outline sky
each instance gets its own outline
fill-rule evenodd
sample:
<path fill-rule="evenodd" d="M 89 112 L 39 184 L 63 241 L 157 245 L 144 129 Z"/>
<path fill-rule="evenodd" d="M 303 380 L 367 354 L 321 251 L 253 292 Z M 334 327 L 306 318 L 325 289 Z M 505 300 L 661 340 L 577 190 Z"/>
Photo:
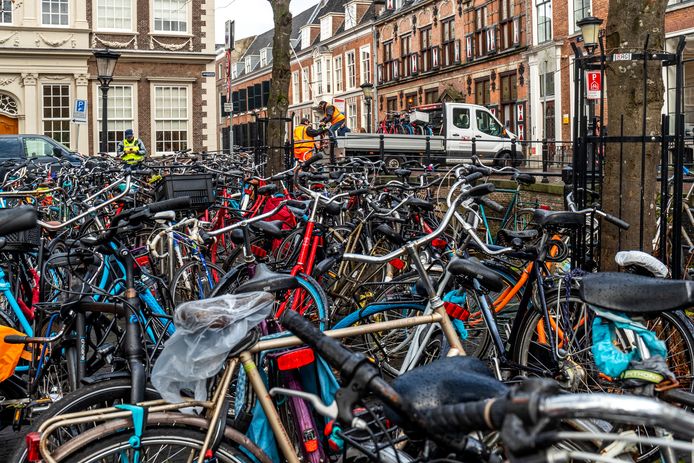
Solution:
<path fill-rule="evenodd" d="M 235 38 L 238 39 L 265 32 L 273 27 L 272 8 L 270 4 L 270 0 L 216 0 L 215 4 L 215 22 L 216 20 L 215 35 L 216 43 L 224 43 L 224 27 L 226 20 L 235 20 Z M 318 3 L 318 0 L 291 0 L 290 7 L 291 14 L 297 14 Z"/>

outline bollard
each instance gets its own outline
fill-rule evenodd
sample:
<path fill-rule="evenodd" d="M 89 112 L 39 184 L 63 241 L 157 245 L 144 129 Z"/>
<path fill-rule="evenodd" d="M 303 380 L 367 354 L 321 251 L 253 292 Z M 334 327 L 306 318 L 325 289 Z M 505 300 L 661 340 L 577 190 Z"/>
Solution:
<path fill-rule="evenodd" d="M 473 136 L 471 142 L 472 140 L 472 154 L 471 154 L 473 157 L 477 155 L 476 142 L 476 137 Z"/>
<path fill-rule="evenodd" d="M 379 147 L 380 159 L 383 163 L 385 156 L 384 136 L 385 135 L 381 134 L 380 134 L 379 139 Z"/>
<path fill-rule="evenodd" d="M 543 175 L 541 183 L 549 183 L 549 180 L 546 174 L 548 171 L 548 148 L 547 139 L 543 137 L 542 144 L 542 169 Z"/>
<path fill-rule="evenodd" d="M 430 141 L 430 137 L 428 134 L 426 137 L 426 153 L 427 165 L 430 165 L 431 163 L 431 154 Z"/>

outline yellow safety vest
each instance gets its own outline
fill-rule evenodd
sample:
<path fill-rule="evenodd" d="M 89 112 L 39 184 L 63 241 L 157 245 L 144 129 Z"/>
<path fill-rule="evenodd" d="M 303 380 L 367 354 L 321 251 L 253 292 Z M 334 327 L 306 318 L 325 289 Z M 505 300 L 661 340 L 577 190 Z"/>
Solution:
<path fill-rule="evenodd" d="M 314 143 L 306 140 L 312 140 L 307 134 L 307 125 L 298 125 L 294 130 L 293 138 L 294 142 L 294 155 L 295 159 L 303 162 L 309 158 L 313 149 Z"/>
<path fill-rule="evenodd" d="M 346 118 L 344 114 L 340 112 L 338 108 L 334 106 L 332 107 L 334 108 L 333 115 L 331 121 L 331 125 L 333 125 L 344 120 Z"/>
<path fill-rule="evenodd" d="M 137 138 L 133 138 L 133 142 L 130 142 L 126 139 L 123 140 L 124 150 L 125 154 L 120 158 L 125 162 L 129 164 L 136 164 L 140 162 L 144 159 L 144 155 L 139 154 L 139 144 Z M 134 151 L 131 150 L 134 149 Z"/>

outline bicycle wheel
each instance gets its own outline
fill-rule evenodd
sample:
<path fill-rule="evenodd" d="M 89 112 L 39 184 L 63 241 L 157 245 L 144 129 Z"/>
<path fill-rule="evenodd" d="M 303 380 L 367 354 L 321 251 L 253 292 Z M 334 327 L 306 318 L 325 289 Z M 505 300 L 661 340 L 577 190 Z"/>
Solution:
<path fill-rule="evenodd" d="M 54 416 L 100 408 L 110 407 L 117 404 L 129 403 L 131 391 L 131 382 L 129 378 L 115 378 L 85 386 L 66 395 L 39 415 L 38 419 L 33 422 L 26 433 L 37 431 L 42 424 Z M 52 450 L 95 425 L 88 423 L 68 428 L 63 428 L 48 441 L 49 450 Z M 11 458 L 8 463 L 27 463 L 27 450 L 23 438 L 19 447 Z M 152 386 L 148 386 L 145 391 L 145 400 L 154 400 L 160 397 L 158 393 Z"/>
<path fill-rule="evenodd" d="M 146 429 L 142 434 L 139 452 L 140 460 L 150 463 L 166 462 L 172 463 L 193 461 L 202 446 L 205 439 L 205 431 L 175 427 L 155 427 Z M 65 456 L 59 460 L 72 463 L 123 462 L 130 462 L 135 461 L 134 456 L 135 451 L 131 446 L 129 440 L 133 433 L 129 431 L 99 439 L 93 442 L 74 453 Z M 244 463 L 250 463 L 254 461 L 240 449 L 223 442 L 215 453 L 216 460 L 225 463 L 235 462 Z"/>
<path fill-rule="evenodd" d="M 187 263 L 177 271 L 172 280 L 171 287 L 171 293 L 175 307 L 181 303 L 194 300 L 206 299 L 221 280 L 225 273 L 220 266 L 207 262 L 203 262 L 198 260 Z"/>

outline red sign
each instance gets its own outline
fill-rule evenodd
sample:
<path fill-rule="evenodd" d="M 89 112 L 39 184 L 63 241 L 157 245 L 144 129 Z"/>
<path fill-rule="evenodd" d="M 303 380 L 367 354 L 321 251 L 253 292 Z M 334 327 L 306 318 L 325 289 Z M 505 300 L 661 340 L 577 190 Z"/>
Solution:
<path fill-rule="evenodd" d="M 589 99 L 599 99 L 600 97 L 602 86 L 602 76 L 600 70 L 595 70 L 591 71 L 586 71 L 586 85 L 587 89 L 586 96 Z"/>

